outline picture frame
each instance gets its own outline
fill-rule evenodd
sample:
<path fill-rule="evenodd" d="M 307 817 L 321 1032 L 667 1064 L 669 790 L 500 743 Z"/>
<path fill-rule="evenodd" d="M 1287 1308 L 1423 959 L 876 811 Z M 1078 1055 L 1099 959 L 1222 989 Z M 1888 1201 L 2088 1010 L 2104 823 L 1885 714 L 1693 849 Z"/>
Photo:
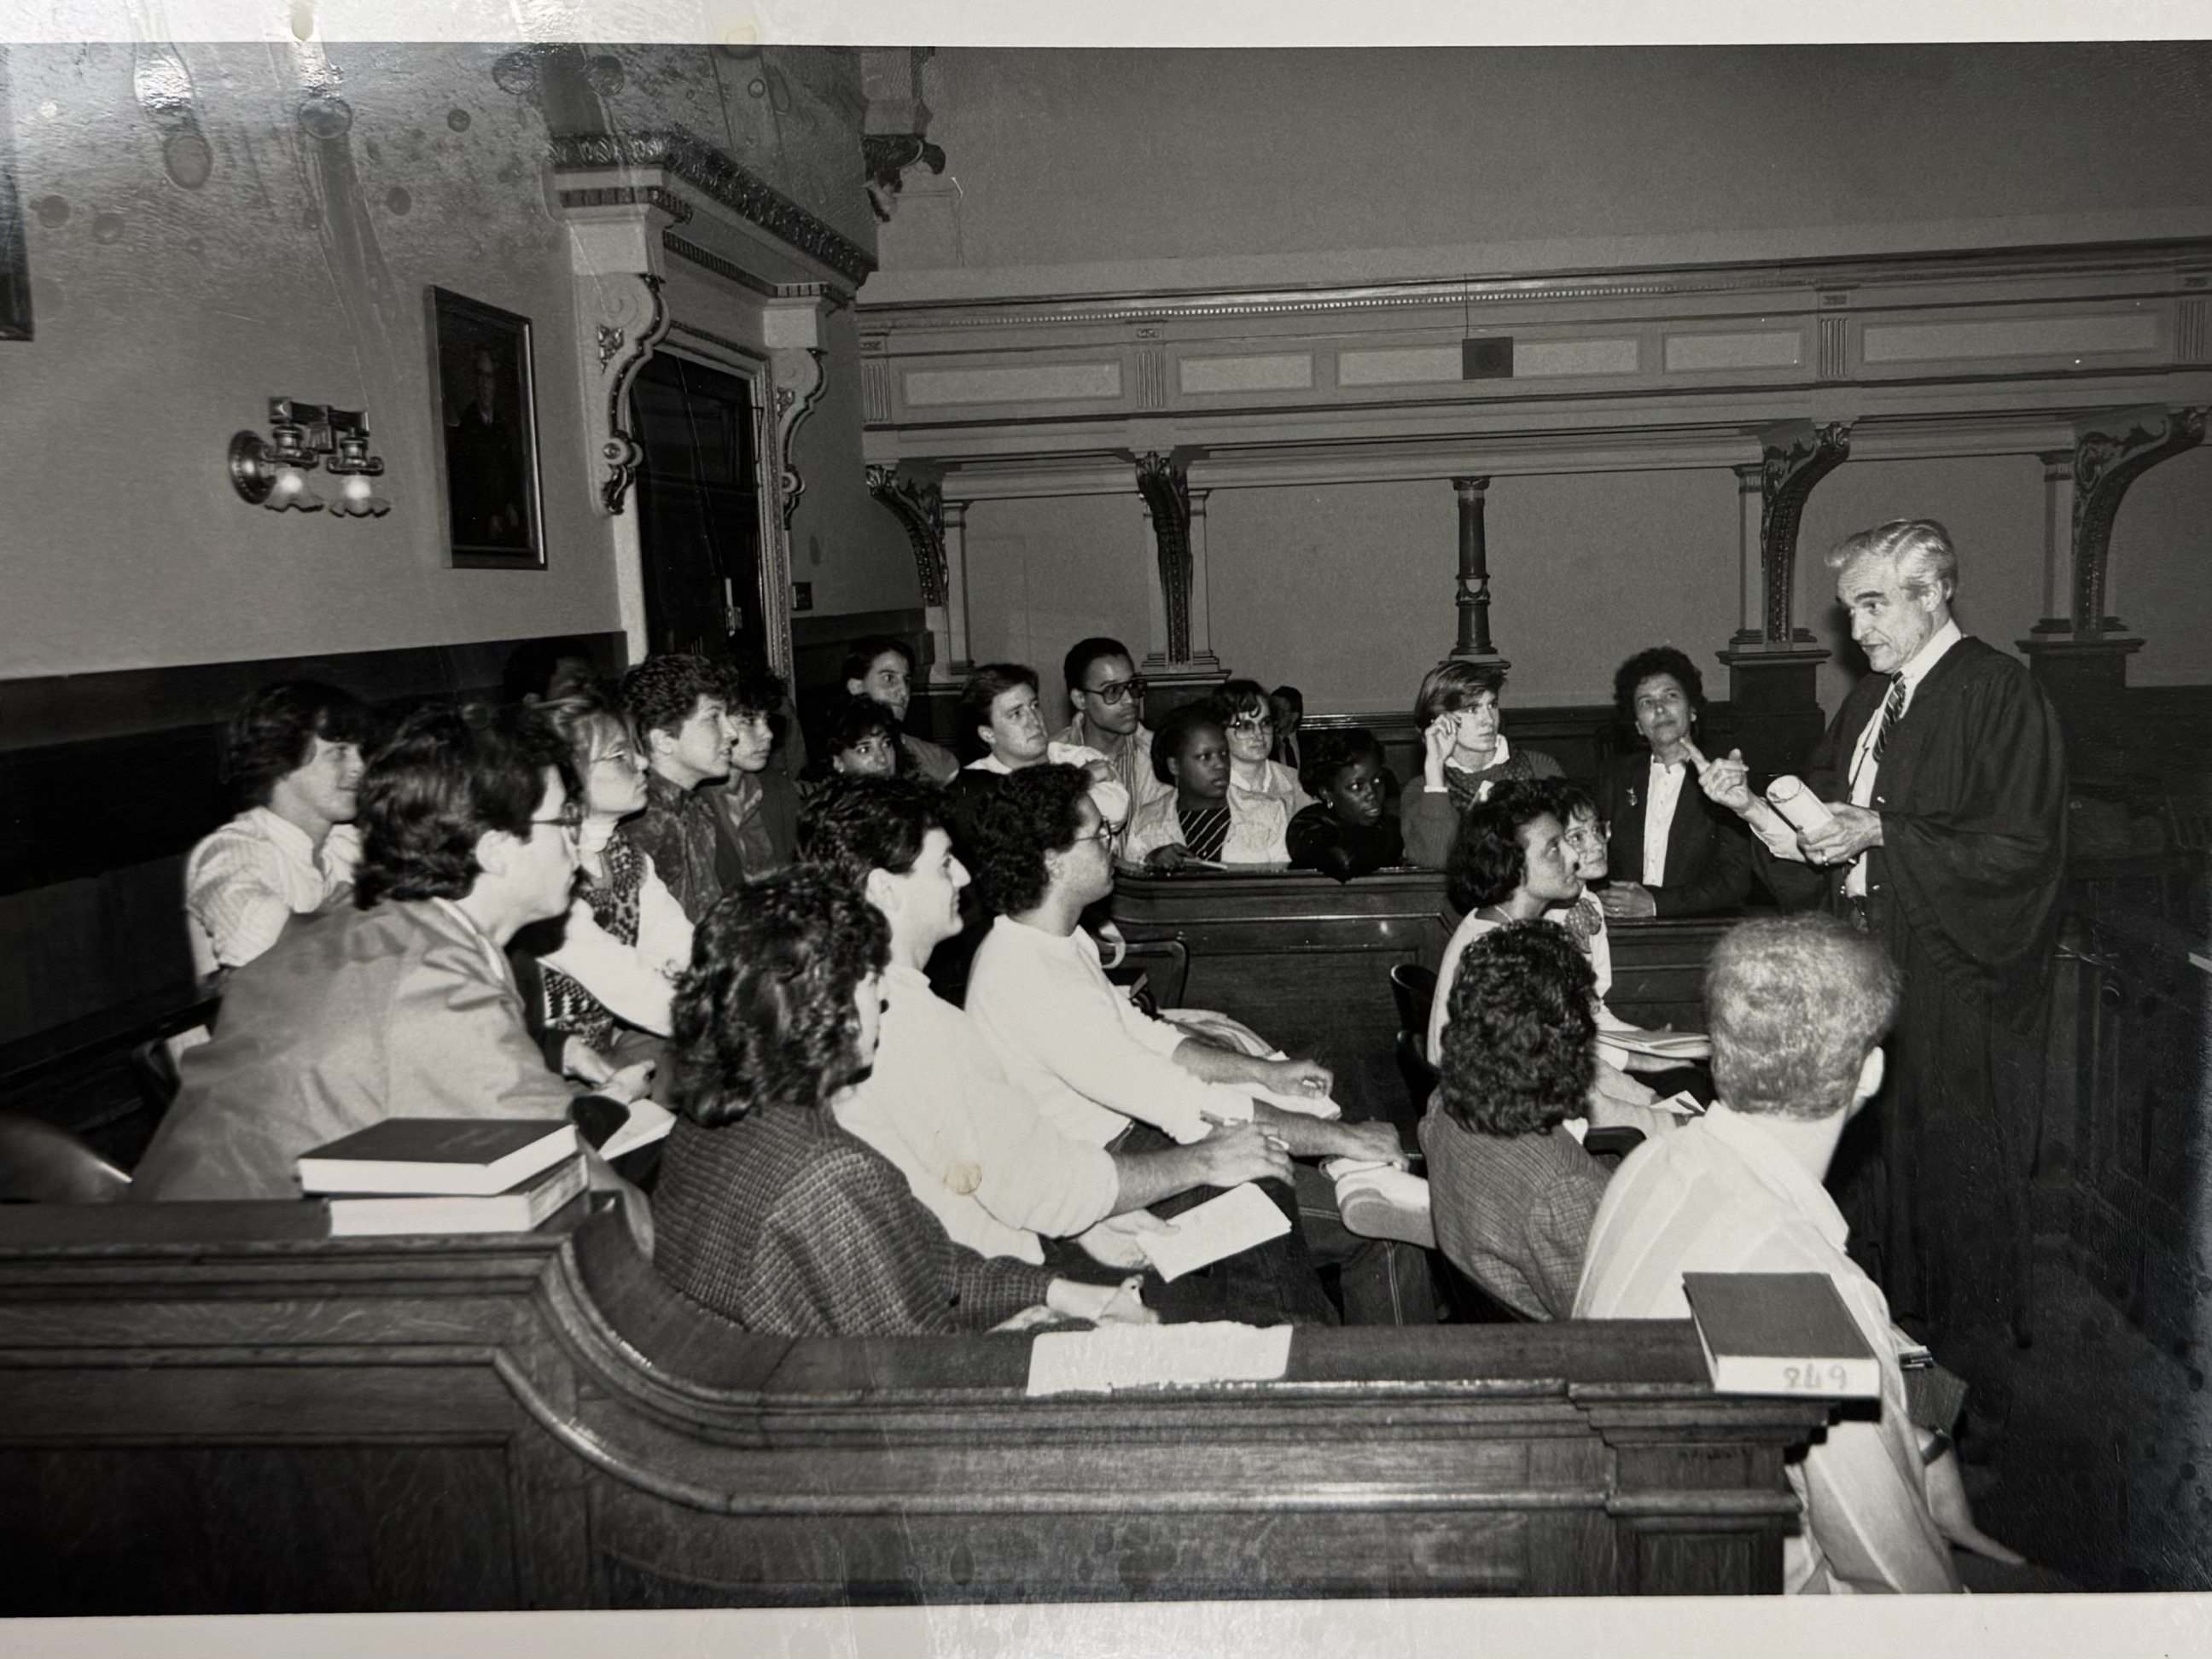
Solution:
<path fill-rule="evenodd" d="M 428 290 L 431 380 L 441 512 L 449 564 L 455 568 L 544 569 L 545 562 L 531 319 L 433 285 Z"/>
<path fill-rule="evenodd" d="M 0 48 L 0 341 L 29 341 L 33 337 L 30 282 L 22 205 L 15 176 L 8 53 Z"/>

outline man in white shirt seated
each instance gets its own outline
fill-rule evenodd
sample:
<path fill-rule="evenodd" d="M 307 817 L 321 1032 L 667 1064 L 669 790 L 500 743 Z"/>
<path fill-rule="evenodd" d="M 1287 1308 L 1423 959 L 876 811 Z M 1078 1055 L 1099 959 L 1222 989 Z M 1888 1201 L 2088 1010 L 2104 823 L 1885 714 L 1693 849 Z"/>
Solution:
<path fill-rule="evenodd" d="M 973 731 L 982 752 L 963 769 L 969 773 L 1004 776 L 1039 764 L 1069 764 L 1084 769 L 1099 812 L 1116 835 L 1127 823 L 1133 797 L 1116 775 L 1113 763 L 1097 749 L 1048 738 L 1040 702 L 1036 672 L 1023 665 L 999 663 L 978 666 L 963 686 L 958 708 L 963 728 Z"/>
<path fill-rule="evenodd" d="M 361 845 L 352 824 L 372 716 L 353 695 L 328 684 L 295 680 L 271 684 L 253 694 L 233 715 L 225 731 L 220 772 L 246 810 L 193 848 L 185 870 L 187 927 L 196 972 L 201 976 L 248 963 L 270 947 L 292 918 L 343 905 L 349 900 Z"/>
<path fill-rule="evenodd" d="M 1010 1083 L 986 1038 L 963 1011 L 934 994 L 922 970 L 934 948 L 960 929 L 959 894 L 970 878 L 951 849 L 942 791 L 923 780 L 851 776 L 834 780 L 807 809 L 801 831 L 805 860 L 838 870 L 888 921 L 891 957 L 883 978 L 884 1010 L 872 1072 L 836 1101 L 836 1121 L 897 1166 L 954 1240 L 981 1254 L 1048 1263 L 1048 1241 L 1079 1234 L 1094 1260 L 1064 1249 L 1054 1253 L 1074 1269 L 1143 1266 L 1133 1236 L 1159 1225 L 1143 1207 L 1197 1187 L 1229 1188 L 1248 1179 L 1291 1178 L 1289 1157 L 1254 1123 L 1224 1126 L 1193 1145 L 1119 1156 L 1048 1123 L 1032 1097 Z M 1096 1224 L 1134 1212 L 1127 1223 Z"/>
<path fill-rule="evenodd" d="M 1874 1417 L 1845 1411 L 1789 1470 L 1806 1516 L 1801 1534 L 1785 1541 L 1784 1589 L 1793 1592 L 1948 1592 L 1960 1588 L 1945 1538 L 2015 1564 L 2019 1559 L 1973 1529 L 1946 1434 L 1916 1430 L 1897 1356 L 1900 1344 L 1882 1293 L 1844 1252 L 1846 1222 L 1821 1183 L 1844 1127 L 1882 1084 L 1881 1037 L 1896 1015 L 1901 978 L 1877 945 L 1826 917 L 1800 915 L 1745 922 L 1723 939 L 1711 958 L 1705 988 L 1719 1098 L 1704 1117 L 1631 1153 L 1611 1180 L 1592 1227 L 1573 1316 L 1579 1318 L 1687 1318 L 1685 1272 L 1819 1273 L 1829 1277 L 1881 1363 L 1881 1397 Z"/>
<path fill-rule="evenodd" d="M 575 1093 L 548 1068 L 529 1034 L 503 948 L 523 927 L 567 910 L 578 862 L 576 828 L 582 809 L 568 744 L 534 709 L 467 710 L 434 706 L 417 710 L 377 752 L 360 786 L 363 836 L 357 908 L 345 908 L 301 923 L 229 981 L 217 1035 L 184 1057 L 181 1090 L 134 1175 L 133 1198 L 248 1200 L 297 1197 L 300 1155 L 391 1116 L 561 1118 L 569 1115 Z M 595 1092 L 623 1106 L 644 1091 L 652 1067 L 647 1063 L 617 1073 Z M 599 1183 L 628 1191 L 599 1164 Z"/>
<path fill-rule="evenodd" d="M 1109 834 L 1079 769 L 1049 764 L 1019 769 L 975 803 L 968 821 L 984 897 L 996 917 L 973 963 L 966 1009 L 998 1051 L 1007 1074 L 1071 1139 L 1120 1152 L 1202 1141 L 1219 1124 L 1254 1121 L 1294 1158 L 1345 1157 L 1402 1165 L 1407 1160 L 1394 1127 L 1384 1122 L 1344 1124 L 1267 1099 L 1324 1101 L 1334 1079 L 1311 1060 L 1256 1059 L 1215 1047 L 1142 1012 L 1106 978 L 1095 945 L 1077 925 L 1084 908 L 1113 891 Z M 1406 1316 L 1427 1287 L 1425 1264 L 1414 1251 L 1402 1279 L 1391 1273 L 1398 1247 L 1349 1243 L 1372 1259 L 1345 1261 L 1346 1313 L 1356 1323 Z M 1300 1179 L 1297 1210 L 1334 1214 L 1328 1182 Z"/>

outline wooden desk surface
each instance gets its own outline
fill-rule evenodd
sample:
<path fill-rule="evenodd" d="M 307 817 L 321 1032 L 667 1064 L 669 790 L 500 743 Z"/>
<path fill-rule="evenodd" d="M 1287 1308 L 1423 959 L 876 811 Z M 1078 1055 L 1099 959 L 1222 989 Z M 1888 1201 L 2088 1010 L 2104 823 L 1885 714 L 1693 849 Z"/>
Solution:
<path fill-rule="evenodd" d="M 19 1210 L 0 1225 L 0 1611 L 49 1613 L 1480 1593 L 1729 1592 L 1778 1588 L 1780 1534 L 1795 1517 L 1780 1463 L 1824 1416 L 1817 1405 L 1713 1395 L 1686 1322 L 1298 1331 L 1285 1380 L 1100 1397 L 1027 1399 L 1027 1338 L 797 1341 L 746 1334 L 663 1285 L 610 1212 L 574 1207 L 553 1231 L 475 1238 L 319 1240 L 287 1236 L 293 1206 L 236 1206 L 234 1220 L 180 1217 L 164 1237 L 160 1215 L 107 1243 Z"/>

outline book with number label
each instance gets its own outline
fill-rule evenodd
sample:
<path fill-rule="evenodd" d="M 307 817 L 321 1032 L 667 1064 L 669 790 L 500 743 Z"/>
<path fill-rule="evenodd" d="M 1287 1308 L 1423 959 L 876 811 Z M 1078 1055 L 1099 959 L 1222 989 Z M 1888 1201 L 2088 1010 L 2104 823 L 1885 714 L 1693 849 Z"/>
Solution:
<path fill-rule="evenodd" d="M 1724 1393 L 1871 1399 L 1881 1395 L 1880 1364 L 1831 1279 L 1821 1273 L 1684 1273 L 1683 1283 L 1715 1390 Z"/>
<path fill-rule="evenodd" d="M 558 1119 L 463 1119 L 394 1117 L 315 1149 L 300 1158 L 298 1170 L 306 1193 L 486 1195 L 500 1194 L 580 1151 L 573 1126 Z"/>

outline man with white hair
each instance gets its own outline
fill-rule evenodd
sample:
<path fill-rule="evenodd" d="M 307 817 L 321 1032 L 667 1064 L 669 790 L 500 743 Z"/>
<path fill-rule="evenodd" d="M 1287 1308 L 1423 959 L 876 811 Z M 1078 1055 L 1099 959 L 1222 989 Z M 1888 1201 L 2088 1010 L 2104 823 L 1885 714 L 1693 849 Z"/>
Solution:
<path fill-rule="evenodd" d="M 1852 633 L 1874 670 L 1853 690 L 1812 757 L 1804 781 L 1833 816 L 1818 832 L 1800 836 L 1747 789 L 1740 754 L 1708 764 L 1699 781 L 1710 796 L 1741 812 L 1773 854 L 1822 870 L 1826 908 L 1881 942 L 1906 979 L 1905 1010 L 1895 1036 L 1891 1091 L 1880 1115 L 1881 1177 L 1855 1195 L 1881 1253 L 1881 1277 L 1900 1319 L 1926 1322 L 1936 1352 L 1975 1384 L 1978 1428 L 1999 1432 L 2008 1404 L 2013 1349 L 2027 1340 L 2032 1241 L 2030 1176 L 2039 1137 L 2048 984 L 2064 859 L 2066 768 L 2059 724 L 2050 702 L 2018 659 L 1963 634 L 1952 613 L 1959 564 L 1947 531 L 1931 520 L 1900 520 L 1846 538 L 1826 556 Z"/>

